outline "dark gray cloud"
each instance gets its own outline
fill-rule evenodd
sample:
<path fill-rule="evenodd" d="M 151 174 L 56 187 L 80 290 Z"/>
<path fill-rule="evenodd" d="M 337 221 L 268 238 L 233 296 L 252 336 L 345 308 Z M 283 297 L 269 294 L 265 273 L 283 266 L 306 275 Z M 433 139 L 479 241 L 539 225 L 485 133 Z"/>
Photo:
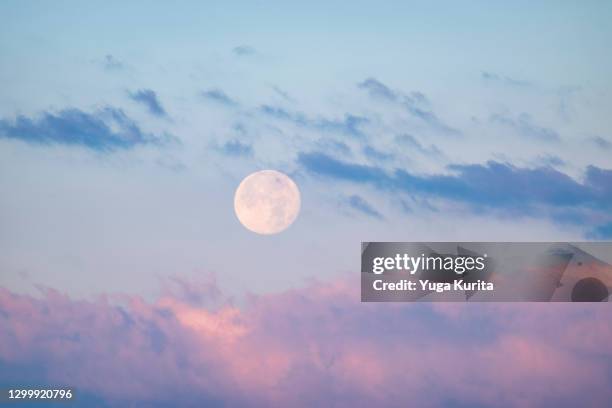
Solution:
<path fill-rule="evenodd" d="M 459 131 L 446 124 L 433 112 L 429 108 L 429 101 L 422 92 L 412 92 L 408 94 L 393 90 L 375 78 L 368 78 L 356 86 L 361 89 L 366 90 L 372 98 L 400 105 L 412 116 L 426 123 L 434 130 L 447 135 L 460 135 Z"/>
<path fill-rule="evenodd" d="M 218 150 L 224 154 L 230 156 L 235 156 L 248 157 L 253 155 L 253 148 L 251 145 L 243 143 L 238 140 L 231 140 L 224 143 L 223 145 L 219 146 Z"/>
<path fill-rule="evenodd" d="M 145 106 L 152 115 L 159 117 L 164 117 L 168 115 L 165 110 L 161 104 L 157 96 L 156 92 L 150 89 L 141 89 L 134 92 L 128 92 L 129 96 L 132 100 L 141 104 Z"/>
<path fill-rule="evenodd" d="M 248 56 L 256 54 L 256 50 L 252 46 L 246 45 L 241 45 L 233 48 L 232 51 L 234 55 L 242 57 L 244 56 Z"/>
<path fill-rule="evenodd" d="M 107 107 L 92 113 L 87 113 L 75 108 L 61 110 L 57 113 L 45 112 L 38 118 L 31 118 L 21 115 L 17 116 L 14 120 L 0 119 L 0 137 L 22 140 L 29 143 L 48 145 L 54 144 L 73 145 L 78 145 L 99 151 L 111 151 L 117 149 L 126 149 L 145 144 L 157 144 L 172 139 L 168 136 L 159 137 L 142 131 L 139 126 L 120 109 Z"/>
<path fill-rule="evenodd" d="M 491 122 L 497 123 L 506 127 L 527 138 L 536 139 L 547 142 L 557 142 L 560 140 L 560 136 L 555 130 L 537 125 L 533 121 L 532 117 L 526 113 L 522 113 L 515 118 L 504 114 L 495 114 L 490 117 Z"/>
<path fill-rule="evenodd" d="M 500 83 L 506 85 L 517 87 L 529 87 L 534 85 L 531 82 L 527 81 L 514 79 L 510 77 L 505 76 L 490 72 L 483 71 L 481 74 L 482 79 L 487 81 Z"/>
<path fill-rule="evenodd" d="M 239 105 L 237 101 L 230 97 L 223 91 L 217 88 L 206 90 L 201 92 L 201 96 L 209 100 L 213 101 L 217 103 L 231 107 L 234 107 Z"/>
<path fill-rule="evenodd" d="M 361 197 L 357 195 L 350 195 L 346 200 L 346 204 L 351 208 L 361 213 L 371 217 L 379 219 L 383 219 L 383 216 L 375 209 L 365 200 Z"/>
<path fill-rule="evenodd" d="M 268 105 L 262 105 L 259 109 L 261 112 L 276 119 L 290 122 L 297 126 L 308 128 L 319 131 L 340 133 L 357 137 L 363 137 L 364 135 L 360 127 L 370 121 L 367 118 L 350 114 L 345 114 L 343 119 L 339 120 L 335 119 L 319 118 L 310 118 L 299 112 L 290 112 L 282 108 Z"/>
<path fill-rule="evenodd" d="M 389 173 L 378 167 L 344 162 L 320 152 L 302 153 L 298 156 L 298 163 L 311 173 L 336 179 L 371 185 L 377 188 L 451 200 L 468 204 L 476 208 L 495 208 L 527 213 L 537 207 L 570 208 L 577 206 L 589 209 L 607 217 L 612 206 L 612 171 L 592 166 L 587 167 L 584 182 L 579 182 L 565 174 L 550 167 L 528 168 L 521 168 L 509 164 L 490 161 L 485 164 L 459 165 L 447 166 L 453 174 L 435 175 L 417 175 L 401 169 Z"/>

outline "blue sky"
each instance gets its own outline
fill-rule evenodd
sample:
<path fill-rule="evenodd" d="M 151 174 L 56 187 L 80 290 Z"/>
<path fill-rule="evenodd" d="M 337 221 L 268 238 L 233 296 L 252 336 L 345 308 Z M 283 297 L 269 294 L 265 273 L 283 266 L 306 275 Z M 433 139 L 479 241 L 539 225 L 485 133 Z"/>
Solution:
<path fill-rule="evenodd" d="M 612 102 L 611 6 L 609 2 L 427 2 L 350 2 L 267 3 L 181 2 L 171 7 L 163 2 L 10 2 L 0 4 L 0 83 L 0 186 L 4 200 L 0 203 L 1 284 L 18 291 L 31 291 L 34 283 L 58 287 L 80 296 L 107 290 L 134 292 L 153 297 L 163 280 L 178 274 L 196 277 L 213 271 L 225 290 L 264 292 L 298 286 L 311 279 L 325 280 L 356 269 L 355 249 L 361 240 L 570 240 L 610 238 L 612 190 Z M 233 191 L 244 176 L 262 168 L 274 168 L 294 176 L 304 200 L 299 220 L 284 234 L 264 238 L 252 235 L 237 223 L 231 206 Z"/>

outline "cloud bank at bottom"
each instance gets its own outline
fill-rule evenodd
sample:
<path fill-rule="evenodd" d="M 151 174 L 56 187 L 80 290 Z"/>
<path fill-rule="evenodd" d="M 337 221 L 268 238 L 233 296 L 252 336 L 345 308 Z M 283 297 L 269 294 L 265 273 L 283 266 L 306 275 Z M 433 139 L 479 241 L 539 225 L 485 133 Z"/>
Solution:
<path fill-rule="evenodd" d="M 0 288 L 0 384 L 5 385 L 62 385 L 74 387 L 81 398 L 75 406 L 85 406 L 96 400 L 95 406 L 359 406 L 607 406 L 612 395 L 612 332 L 609 304 L 360 304 L 358 279 L 346 277 L 325 283 L 312 283 L 302 288 L 275 294 L 251 296 L 243 307 L 234 307 L 212 282 L 183 292 L 169 289 L 153 304 L 135 296 L 107 295 L 88 301 L 74 299 L 48 288 L 38 297 L 16 294 Z"/>

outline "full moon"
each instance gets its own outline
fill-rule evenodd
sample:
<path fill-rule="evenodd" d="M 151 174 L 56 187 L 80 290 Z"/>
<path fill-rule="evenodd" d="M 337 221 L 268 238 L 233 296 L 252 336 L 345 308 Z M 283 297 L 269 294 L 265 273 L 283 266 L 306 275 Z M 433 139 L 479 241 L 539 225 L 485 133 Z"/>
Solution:
<path fill-rule="evenodd" d="M 256 233 L 269 235 L 278 233 L 289 227 L 297 217 L 300 210 L 300 192 L 293 180 L 283 173 L 273 170 L 263 170 L 251 174 L 242 180 L 235 193 L 234 200 L 234 207 L 236 215 L 243 226 Z"/>

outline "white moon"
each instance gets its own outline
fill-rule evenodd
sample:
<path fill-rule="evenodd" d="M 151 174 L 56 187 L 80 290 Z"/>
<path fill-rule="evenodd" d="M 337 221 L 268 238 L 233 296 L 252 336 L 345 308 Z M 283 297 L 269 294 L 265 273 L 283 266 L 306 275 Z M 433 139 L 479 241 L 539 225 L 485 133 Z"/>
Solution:
<path fill-rule="evenodd" d="M 300 210 L 300 193 L 296 184 L 286 175 L 274 170 L 263 170 L 251 174 L 242 181 L 235 192 L 234 201 L 234 207 L 236 215 L 240 222 L 248 229 L 259 234 L 276 234 L 288 228 L 297 217 Z"/>

